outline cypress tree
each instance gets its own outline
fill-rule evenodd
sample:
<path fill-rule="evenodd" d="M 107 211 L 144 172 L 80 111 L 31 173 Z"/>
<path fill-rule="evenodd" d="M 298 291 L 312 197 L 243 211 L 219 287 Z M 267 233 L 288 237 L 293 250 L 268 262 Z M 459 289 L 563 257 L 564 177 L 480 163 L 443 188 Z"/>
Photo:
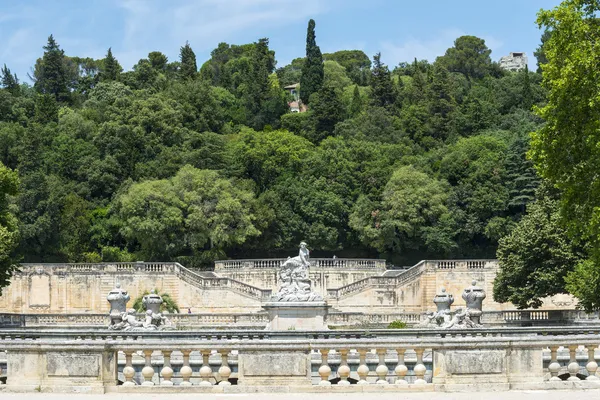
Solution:
<path fill-rule="evenodd" d="M 395 101 L 395 92 L 393 83 L 391 79 L 391 74 L 387 66 L 380 61 L 381 53 L 377 53 L 373 58 L 373 66 L 370 83 L 372 90 L 372 98 L 373 102 L 376 106 L 387 107 L 393 105 Z"/>
<path fill-rule="evenodd" d="M 114 56 L 113 56 L 111 48 L 109 48 L 106 56 L 104 62 L 104 69 L 101 75 L 101 80 L 106 81 L 113 81 L 118 79 L 118 77 L 122 70 L 122 68 Z"/>
<path fill-rule="evenodd" d="M 19 94 L 20 90 L 18 79 L 16 74 L 12 74 L 9 68 L 4 64 L 0 74 L 1 74 L 0 81 L 1 85 L 11 93 L 15 96 Z"/>
<path fill-rule="evenodd" d="M 531 110 L 533 103 L 533 94 L 530 79 L 528 67 L 526 64 L 523 72 L 522 99 L 523 107 L 527 110 Z"/>
<path fill-rule="evenodd" d="M 180 70 L 181 77 L 184 79 L 194 79 L 197 73 L 197 69 L 196 56 L 188 42 L 186 41 L 186 45 L 180 48 L 180 59 L 181 63 Z"/>
<path fill-rule="evenodd" d="M 449 125 L 452 113 L 456 107 L 456 102 L 451 93 L 451 84 L 448 71 L 441 63 L 435 63 L 431 73 L 431 80 L 428 91 L 429 99 L 430 123 L 433 136 L 443 140 L 447 138 L 450 129 Z"/>
<path fill-rule="evenodd" d="M 532 161 L 527 159 L 526 154 L 529 149 L 529 140 L 528 136 L 520 136 L 513 141 L 508 149 L 505 165 L 507 173 L 507 181 L 510 182 L 509 191 L 510 195 L 509 206 L 520 214 L 524 214 L 526 210 L 526 205 L 534 200 L 536 190 L 540 183 L 540 180 L 535 171 Z"/>
<path fill-rule="evenodd" d="M 319 46 L 317 46 L 315 38 L 315 22 L 312 18 L 308 24 L 306 43 L 306 59 L 302 68 L 302 73 L 300 81 L 300 99 L 304 104 L 308 104 L 310 95 L 319 91 L 323 84 L 324 74 L 323 58 Z"/>
<path fill-rule="evenodd" d="M 39 93 L 52 95 L 57 102 L 68 101 L 70 98 L 70 93 L 68 89 L 68 83 L 67 72 L 65 66 L 65 56 L 63 52 L 51 34 L 48 39 L 47 45 L 43 47 L 45 51 L 38 69 L 35 74 L 36 81 L 34 87 Z"/>
<path fill-rule="evenodd" d="M 363 107 L 362 101 L 358 87 L 358 85 L 355 85 L 353 95 L 352 101 L 350 107 L 350 112 L 352 116 L 356 116 L 358 114 L 362 111 L 362 105 Z"/>

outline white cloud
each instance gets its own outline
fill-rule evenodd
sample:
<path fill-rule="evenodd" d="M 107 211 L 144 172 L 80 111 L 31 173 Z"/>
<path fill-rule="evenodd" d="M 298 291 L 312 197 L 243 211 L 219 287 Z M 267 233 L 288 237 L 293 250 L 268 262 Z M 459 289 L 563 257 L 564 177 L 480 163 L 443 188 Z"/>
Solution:
<path fill-rule="evenodd" d="M 386 41 L 382 42 L 381 47 L 382 59 L 389 65 L 393 67 L 397 65 L 401 62 L 409 62 L 413 61 L 415 57 L 419 60 L 425 59 L 432 62 L 439 56 L 443 55 L 448 48 L 453 46 L 455 38 L 468 34 L 459 29 L 448 29 L 441 32 L 434 38 L 423 40 L 410 37 L 400 43 L 396 43 L 392 41 Z M 492 51 L 492 59 L 496 60 L 500 58 L 501 54 L 498 50 L 502 48 L 503 43 L 493 37 L 484 35 L 475 35 L 485 40 L 486 44 Z"/>

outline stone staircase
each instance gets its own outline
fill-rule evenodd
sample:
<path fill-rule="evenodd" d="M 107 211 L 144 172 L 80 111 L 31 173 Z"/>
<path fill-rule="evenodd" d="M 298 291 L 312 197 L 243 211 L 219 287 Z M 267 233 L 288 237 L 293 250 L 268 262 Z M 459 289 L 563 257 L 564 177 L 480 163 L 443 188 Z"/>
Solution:
<path fill-rule="evenodd" d="M 404 270 L 391 270 L 385 271 L 381 276 L 374 276 L 359 280 L 347 285 L 337 288 L 327 290 L 328 297 L 334 299 L 340 299 L 351 296 L 375 287 L 396 287 L 408 284 L 420 278 L 426 269 L 426 261 L 422 261 L 412 267 Z"/>

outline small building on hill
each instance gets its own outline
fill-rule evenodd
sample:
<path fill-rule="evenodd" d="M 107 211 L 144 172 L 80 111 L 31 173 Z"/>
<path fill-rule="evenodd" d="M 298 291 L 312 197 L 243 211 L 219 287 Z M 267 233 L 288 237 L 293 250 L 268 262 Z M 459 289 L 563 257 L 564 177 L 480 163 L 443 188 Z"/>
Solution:
<path fill-rule="evenodd" d="M 499 63 L 500 67 L 506 70 L 513 71 L 517 71 L 521 70 L 525 68 L 528 62 L 528 59 L 525 52 L 511 52 L 508 56 L 504 56 L 500 58 Z"/>

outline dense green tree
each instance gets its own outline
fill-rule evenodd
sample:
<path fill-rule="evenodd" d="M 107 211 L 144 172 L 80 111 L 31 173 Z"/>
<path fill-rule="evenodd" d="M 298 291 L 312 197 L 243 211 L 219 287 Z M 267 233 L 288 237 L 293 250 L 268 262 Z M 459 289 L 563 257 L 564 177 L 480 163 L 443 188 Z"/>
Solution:
<path fill-rule="evenodd" d="M 323 54 L 323 61 L 334 61 L 344 67 L 348 76 L 352 81 L 354 83 L 364 86 L 368 84 L 366 77 L 366 73 L 371 66 L 371 62 L 368 56 L 362 50 L 341 50 L 336 52 Z"/>
<path fill-rule="evenodd" d="M 186 40 L 186 44 L 180 48 L 180 59 L 181 65 L 180 72 L 182 79 L 192 79 L 196 77 L 197 71 L 196 56 L 188 42 Z"/>
<path fill-rule="evenodd" d="M 17 268 L 17 257 L 15 250 L 19 242 L 19 232 L 17 220 L 9 205 L 9 197 L 16 195 L 19 188 L 19 180 L 17 174 L 5 166 L 0 163 L 0 294 L 1 288 L 9 284 L 12 274 Z"/>
<path fill-rule="evenodd" d="M 45 51 L 42 59 L 37 62 L 34 74 L 35 84 L 34 86 L 39 93 L 52 95 L 57 102 L 62 102 L 70 100 L 70 95 L 68 85 L 69 80 L 66 68 L 66 62 L 64 52 L 59 46 L 51 34 L 45 47 L 43 47 Z"/>
<path fill-rule="evenodd" d="M 122 68 L 116 58 L 115 59 L 113 55 L 110 47 L 104 60 L 103 68 L 100 80 L 103 81 L 113 81 L 118 80 L 119 75 L 122 71 Z"/>
<path fill-rule="evenodd" d="M 306 59 L 302 67 L 302 73 L 300 81 L 300 97 L 303 103 L 308 104 L 312 94 L 318 92 L 323 84 L 324 76 L 323 58 L 319 47 L 316 43 L 315 34 L 315 22 L 312 18 L 308 24 L 306 42 Z"/>
<path fill-rule="evenodd" d="M 410 249 L 427 249 L 437 251 L 444 247 L 452 245 L 453 241 L 441 241 L 429 237 L 433 227 L 441 221 L 448 212 L 446 205 L 449 191 L 446 183 L 433 178 L 409 165 L 396 170 L 385 187 L 380 202 L 373 201 L 363 196 L 357 202 L 350 217 L 350 226 L 358 232 L 362 242 L 381 251 L 389 250 L 400 253 Z"/>
<path fill-rule="evenodd" d="M 547 104 L 536 111 L 546 122 L 532 135 L 531 152 L 532 158 L 540 175 L 561 191 L 562 214 L 571 234 L 577 239 L 587 242 L 589 246 L 589 258 L 578 265 L 575 271 L 569 275 L 569 291 L 577 296 L 582 307 L 587 310 L 600 309 L 600 205 L 599 201 L 600 183 L 596 177 L 600 159 L 598 117 L 600 110 L 598 83 L 600 72 L 592 66 L 597 57 L 596 43 L 600 38 L 600 27 L 597 16 L 600 6 L 597 1 L 585 0 L 566 0 L 553 10 L 540 11 L 537 21 L 540 27 L 552 31 L 543 46 L 547 62 L 541 66 L 543 73 L 543 84 L 548 90 Z"/>
<path fill-rule="evenodd" d="M 373 58 L 373 66 L 371 73 L 370 85 L 372 90 L 371 93 L 373 103 L 377 106 L 384 107 L 389 107 L 393 105 L 395 101 L 395 95 L 394 86 L 391 79 L 391 74 L 387 66 L 381 62 L 381 53 L 376 53 Z"/>
<path fill-rule="evenodd" d="M 353 93 L 352 102 L 350 106 L 350 112 L 351 116 L 355 116 L 361 112 L 363 107 L 363 104 L 358 85 L 356 85 L 355 84 Z"/>
<path fill-rule="evenodd" d="M 538 67 L 537 72 L 539 73 L 543 72 L 541 66 L 548 61 L 546 57 L 545 50 L 545 44 L 548 40 L 551 34 L 551 29 L 550 31 L 547 26 L 541 37 L 541 42 L 534 52 L 534 56 L 536 57 Z"/>
<path fill-rule="evenodd" d="M 511 302 L 519 308 L 540 307 L 544 297 L 566 292 L 565 278 L 569 272 L 573 271 L 576 265 L 581 259 L 581 251 L 569 238 L 566 231 L 561 225 L 558 201 L 554 199 L 547 193 L 542 192 L 536 201 L 530 204 L 527 213 L 510 234 L 500 240 L 497 253 L 500 264 L 500 269 L 494 281 L 494 300 L 498 302 Z"/>
<path fill-rule="evenodd" d="M 344 108 L 337 90 L 333 86 L 325 85 L 313 97 L 312 104 L 312 115 L 315 121 L 314 134 L 309 138 L 313 143 L 317 143 L 326 137 L 332 135 L 336 124 L 344 119 Z"/>
<path fill-rule="evenodd" d="M 20 88 L 18 79 L 16 74 L 12 74 L 9 68 L 8 68 L 5 63 L 0 72 L 0 83 L 4 89 L 8 90 L 12 94 L 17 96 L 20 92 Z"/>
<path fill-rule="evenodd" d="M 482 78 L 490 73 L 492 66 L 490 55 L 491 51 L 486 45 L 484 40 L 473 36 L 461 36 L 455 40 L 454 47 L 449 48 L 443 57 L 438 58 L 438 62 L 442 63 L 450 72 L 459 72 L 470 78 Z"/>

